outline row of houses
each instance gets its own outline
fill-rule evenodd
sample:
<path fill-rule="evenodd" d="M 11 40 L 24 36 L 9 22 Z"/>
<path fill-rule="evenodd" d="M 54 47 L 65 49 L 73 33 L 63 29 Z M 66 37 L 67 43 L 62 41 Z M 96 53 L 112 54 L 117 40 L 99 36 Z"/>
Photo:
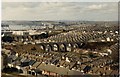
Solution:
<path fill-rule="evenodd" d="M 94 41 L 105 42 L 109 42 L 118 40 L 118 35 L 114 33 L 110 34 L 112 33 L 107 33 L 103 34 L 105 33 L 100 33 L 96 32 L 92 33 L 88 32 L 89 33 L 82 33 L 78 31 L 69 31 L 71 32 L 63 33 L 49 37 L 46 39 L 40 41 L 43 42 L 69 42 L 67 43 L 72 42 L 86 42 L 91 41 L 96 42 Z"/>
<path fill-rule="evenodd" d="M 104 75 L 114 75 L 114 73 L 116 76 L 117 70 L 111 70 L 109 66 L 105 66 L 108 64 L 112 62 L 113 61 L 106 58 L 102 57 L 104 58 L 97 57 L 97 58 L 90 59 L 92 58 L 87 57 L 87 54 L 85 59 L 85 57 L 82 57 L 82 59 L 78 59 L 80 58 L 76 57 L 76 55 L 71 53 L 72 54 L 61 53 L 61 54 L 57 52 L 53 52 L 39 53 L 30 53 L 32 54 L 21 52 L 23 53 L 11 53 L 8 57 L 8 66 L 10 67 L 14 67 L 18 69 L 19 70 L 17 71 L 22 70 L 22 74 L 23 73 L 26 75 L 30 74 L 33 75 L 37 75 L 35 76 L 39 75 L 62 76 L 71 75 L 69 76 L 74 75 L 84 75 L 88 74 L 101 75 L 99 74 Z"/>

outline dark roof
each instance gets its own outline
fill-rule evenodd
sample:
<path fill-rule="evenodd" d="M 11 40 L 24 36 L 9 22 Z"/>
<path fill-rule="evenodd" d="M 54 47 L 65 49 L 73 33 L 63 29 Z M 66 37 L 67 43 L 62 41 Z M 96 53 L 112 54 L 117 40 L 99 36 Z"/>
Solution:
<path fill-rule="evenodd" d="M 30 60 L 29 63 L 29 65 L 33 65 L 36 61 L 34 60 Z"/>
<path fill-rule="evenodd" d="M 90 66 L 86 66 L 83 70 L 86 72 L 87 72 L 92 68 Z"/>
<path fill-rule="evenodd" d="M 36 68 L 42 63 L 40 62 L 35 62 L 32 66 Z"/>

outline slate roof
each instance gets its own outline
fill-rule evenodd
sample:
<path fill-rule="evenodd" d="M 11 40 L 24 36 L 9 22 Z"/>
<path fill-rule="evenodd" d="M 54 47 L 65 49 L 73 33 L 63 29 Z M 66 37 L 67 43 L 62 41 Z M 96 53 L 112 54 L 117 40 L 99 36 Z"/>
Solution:
<path fill-rule="evenodd" d="M 40 62 L 35 62 L 32 66 L 36 68 L 42 63 Z"/>

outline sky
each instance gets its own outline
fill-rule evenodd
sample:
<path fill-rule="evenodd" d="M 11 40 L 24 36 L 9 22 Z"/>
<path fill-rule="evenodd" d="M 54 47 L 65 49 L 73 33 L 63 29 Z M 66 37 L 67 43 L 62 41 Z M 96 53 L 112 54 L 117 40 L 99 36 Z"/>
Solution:
<path fill-rule="evenodd" d="M 2 0 L 2 2 L 119 2 L 120 0 Z"/>
<path fill-rule="evenodd" d="M 31 21 L 36 20 L 79 20 L 96 21 L 117 21 L 118 19 L 118 3 L 116 2 L 6 2 L 8 1 L 4 2 L 3 0 L 2 5 L 2 20 L 33 20 Z"/>

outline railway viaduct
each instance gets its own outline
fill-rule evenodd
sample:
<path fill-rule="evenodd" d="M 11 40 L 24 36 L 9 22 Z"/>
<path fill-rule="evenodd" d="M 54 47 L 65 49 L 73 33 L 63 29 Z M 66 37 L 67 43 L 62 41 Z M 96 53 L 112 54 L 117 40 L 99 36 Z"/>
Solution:
<path fill-rule="evenodd" d="M 68 52 L 72 51 L 76 48 L 82 48 L 85 44 L 86 43 L 78 42 L 80 43 L 75 42 L 71 43 L 67 43 L 63 42 L 65 43 L 59 42 L 61 43 L 40 43 L 36 45 L 39 45 L 42 50 L 47 51 L 56 51 L 67 52 L 68 50 Z"/>

